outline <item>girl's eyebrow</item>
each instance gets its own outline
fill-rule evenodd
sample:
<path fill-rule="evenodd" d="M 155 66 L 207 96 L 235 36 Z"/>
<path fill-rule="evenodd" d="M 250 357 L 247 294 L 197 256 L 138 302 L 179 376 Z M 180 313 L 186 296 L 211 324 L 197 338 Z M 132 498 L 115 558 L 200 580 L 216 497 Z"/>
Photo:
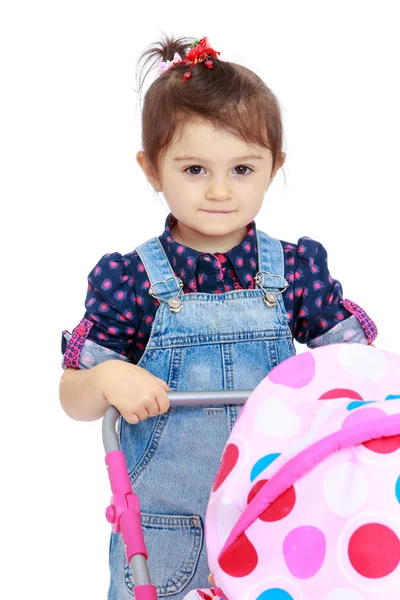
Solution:
<path fill-rule="evenodd" d="M 200 157 L 187 156 L 184 156 L 180 157 L 176 157 L 172 160 L 177 161 L 197 161 L 201 163 L 204 163 L 209 162 L 205 159 L 199 158 Z M 236 162 L 246 160 L 263 160 L 263 157 L 258 155 L 248 155 L 246 156 L 238 157 L 232 160 L 231 162 Z"/>

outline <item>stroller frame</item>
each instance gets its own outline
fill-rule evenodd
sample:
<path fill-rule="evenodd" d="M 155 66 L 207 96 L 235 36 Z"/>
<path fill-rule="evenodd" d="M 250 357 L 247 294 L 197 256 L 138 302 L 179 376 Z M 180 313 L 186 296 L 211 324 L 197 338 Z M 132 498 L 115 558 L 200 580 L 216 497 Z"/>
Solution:
<path fill-rule="evenodd" d="M 135 583 L 134 591 L 136 600 L 157 600 L 156 586 L 152 585 L 147 565 L 148 556 L 141 525 L 140 501 L 137 495 L 133 492 L 124 454 L 121 452 L 116 429 L 116 423 L 121 415 L 114 406 L 110 406 L 103 417 L 102 428 L 103 447 L 106 453 L 105 460 L 107 467 L 112 493 L 110 504 L 106 510 L 106 518 L 115 533 L 122 534 L 127 559 L 130 565 Z M 205 392 L 173 392 L 168 395 L 171 406 L 241 405 L 245 403 L 252 390 L 233 390 L 217 392 L 213 391 Z"/>

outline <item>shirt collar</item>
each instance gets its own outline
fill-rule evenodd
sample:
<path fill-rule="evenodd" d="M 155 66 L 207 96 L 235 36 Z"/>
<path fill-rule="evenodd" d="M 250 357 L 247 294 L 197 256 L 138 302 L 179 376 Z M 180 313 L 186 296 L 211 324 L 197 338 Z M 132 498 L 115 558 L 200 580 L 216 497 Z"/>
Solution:
<path fill-rule="evenodd" d="M 189 288 L 195 291 L 196 287 L 195 275 L 198 262 L 206 255 L 217 259 L 218 254 L 204 253 L 178 243 L 173 239 L 171 231 L 177 220 L 175 216 L 170 213 L 166 219 L 164 232 L 159 238 L 168 258 L 175 272 Z M 250 281 L 252 282 L 256 273 L 258 260 L 257 255 L 257 232 L 255 223 L 253 220 L 247 227 L 247 234 L 243 240 L 236 246 L 223 254 L 230 262 L 241 285 L 244 289 L 248 289 Z"/>

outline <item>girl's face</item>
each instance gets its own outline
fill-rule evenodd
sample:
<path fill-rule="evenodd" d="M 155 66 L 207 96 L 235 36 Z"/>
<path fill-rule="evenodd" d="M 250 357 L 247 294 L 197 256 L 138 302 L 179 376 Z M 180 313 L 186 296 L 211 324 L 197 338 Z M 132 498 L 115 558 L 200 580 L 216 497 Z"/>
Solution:
<path fill-rule="evenodd" d="M 177 131 L 171 143 L 163 155 L 159 172 L 159 178 L 154 178 L 149 169 L 143 152 L 138 153 L 137 160 L 155 190 L 163 193 L 171 212 L 178 221 L 172 232 L 175 241 L 197 250 L 205 252 L 225 252 L 241 242 L 247 233 L 246 226 L 255 218 L 261 207 L 265 194 L 277 171 L 283 165 L 285 154 L 272 173 L 272 154 L 269 149 L 259 146 L 253 146 L 203 120 L 191 120 Z"/>

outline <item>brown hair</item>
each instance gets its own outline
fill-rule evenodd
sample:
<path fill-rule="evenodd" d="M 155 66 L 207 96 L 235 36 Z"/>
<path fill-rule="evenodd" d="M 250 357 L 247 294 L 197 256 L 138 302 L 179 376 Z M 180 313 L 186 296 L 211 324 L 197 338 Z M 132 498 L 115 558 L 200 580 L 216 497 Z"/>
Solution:
<path fill-rule="evenodd" d="M 282 153 L 283 133 L 281 114 L 278 100 L 273 93 L 255 73 L 243 66 L 213 57 L 214 69 L 208 69 L 203 62 L 193 66 L 191 78 L 183 82 L 183 74 L 189 70 L 188 64 L 175 65 L 161 75 L 154 81 L 146 92 L 142 112 L 142 144 L 149 166 L 157 175 L 160 155 L 169 145 L 177 129 L 190 119 L 197 118 L 205 119 L 212 124 L 229 132 L 250 144 L 254 144 L 269 148 L 273 157 L 273 170 Z M 178 52 L 183 60 L 195 38 L 181 38 L 175 39 L 165 34 L 165 39 L 151 45 L 139 56 L 138 65 L 143 62 L 138 79 L 140 92 L 149 71 L 162 61 L 172 60 L 175 52 Z M 144 67 L 153 59 L 152 63 L 143 78 Z"/>

